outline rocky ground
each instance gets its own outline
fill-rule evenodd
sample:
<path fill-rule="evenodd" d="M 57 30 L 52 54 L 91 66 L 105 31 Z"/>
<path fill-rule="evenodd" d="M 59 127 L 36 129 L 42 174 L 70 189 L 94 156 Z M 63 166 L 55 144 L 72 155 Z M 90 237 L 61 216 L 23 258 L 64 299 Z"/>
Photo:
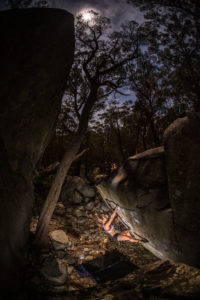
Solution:
<path fill-rule="evenodd" d="M 50 236 L 49 241 L 50 249 L 37 256 L 38 254 L 30 255 L 27 277 L 27 284 L 30 289 L 36 291 L 35 299 L 40 299 L 40 294 L 49 293 L 44 299 L 102 299 L 106 300 L 119 299 L 198 299 L 200 294 L 200 270 L 183 264 L 172 264 L 168 261 L 162 261 L 158 259 L 145 249 L 142 245 L 128 242 L 114 242 L 103 229 L 99 227 L 95 214 L 105 213 L 109 213 L 109 209 L 99 197 L 83 199 L 77 203 L 67 205 L 60 202 L 58 203 L 50 225 Z M 121 253 L 124 259 L 131 262 L 138 267 L 135 271 L 123 278 L 98 285 L 89 277 L 85 278 L 80 278 L 73 266 L 91 260 L 113 250 L 116 250 Z M 116 217 L 114 223 L 115 227 L 120 230 L 126 229 Z M 31 232 L 35 231 L 37 220 L 37 216 L 32 218 L 31 227 Z"/>

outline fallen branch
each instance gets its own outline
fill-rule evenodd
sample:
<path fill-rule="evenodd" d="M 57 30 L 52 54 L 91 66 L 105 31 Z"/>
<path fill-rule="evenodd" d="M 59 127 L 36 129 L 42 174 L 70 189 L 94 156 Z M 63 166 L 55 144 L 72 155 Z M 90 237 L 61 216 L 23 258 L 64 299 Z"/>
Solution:
<path fill-rule="evenodd" d="M 48 174 L 55 171 L 60 164 L 61 163 L 57 161 L 51 164 L 47 167 L 46 168 L 39 171 L 36 170 L 35 173 L 35 177 L 37 177 L 44 174 Z"/>
<path fill-rule="evenodd" d="M 77 160 L 86 153 L 89 149 L 90 148 L 87 148 L 85 149 L 74 157 L 72 162 L 76 161 Z"/>
<path fill-rule="evenodd" d="M 50 173 L 55 171 L 60 164 L 60 162 L 56 162 L 58 161 L 55 162 L 51 164 L 46 168 L 38 172 L 36 172 L 35 177 L 37 177 L 41 175 Z M 86 153 L 89 149 L 90 148 L 87 148 L 85 149 L 74 157 L 72 163 L 77 160 Z"/>

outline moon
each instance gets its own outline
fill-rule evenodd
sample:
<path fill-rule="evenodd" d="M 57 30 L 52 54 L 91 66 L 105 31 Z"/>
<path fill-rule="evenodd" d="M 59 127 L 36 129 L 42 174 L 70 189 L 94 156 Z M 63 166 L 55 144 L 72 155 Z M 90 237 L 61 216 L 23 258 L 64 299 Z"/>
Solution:
<path fill-rule="evenodd" d="M 91 21 L 92 17 L 92 14 L 88 11 L 86 11 L 82 13 L 83 20 L 87 22 L 87 21 Z"/>

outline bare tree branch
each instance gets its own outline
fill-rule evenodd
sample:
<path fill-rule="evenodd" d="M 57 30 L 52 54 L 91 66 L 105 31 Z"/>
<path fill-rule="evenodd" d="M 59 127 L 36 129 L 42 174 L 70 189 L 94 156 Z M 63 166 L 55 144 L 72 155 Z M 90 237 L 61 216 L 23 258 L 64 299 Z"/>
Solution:
<path fill-rule="evenodd" d="M 119 87 L 112 82 L 110 81 L 105 81 L 100 84 L 102 85 L 106 85 L 111 87 L 113 91 L 114 91 L 124 96 L 128 96 L 129 94 L 124 93 L 118 90 Z"/>
<path fill-rule="evenodd" d="M 73 162 L 77 160 L 81 157 L 88 151 L 89 151 L 89 148 L 87 148 L 85 149 L 74 157 L 73 160 Z"/>

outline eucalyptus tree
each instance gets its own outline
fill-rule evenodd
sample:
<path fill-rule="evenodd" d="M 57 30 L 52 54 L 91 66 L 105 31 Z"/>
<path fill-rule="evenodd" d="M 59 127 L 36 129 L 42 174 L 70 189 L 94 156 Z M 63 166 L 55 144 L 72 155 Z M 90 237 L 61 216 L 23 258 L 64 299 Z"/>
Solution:
<path fill-rule="evenodd" d="M 159 13 L 163 12 L 163 8 L 165 10 L 176 12 L 183 12 L 192 16 L 196 18 L 200 18 L 200 7 L 199 0 L 172 0 L 174 1 L 168 0 L 127 0 L 128 3 L 132 3 L 134 5 L 138 7 L 143 11 L 147 11 L 154 10 L 154 12 L 159 12 Z"/>
<path fill-rule="evenodd" d="M 119 156 L 116 162 L 118 163 L 122 163 L 125 159 L 125 155 L 123 142 L 123 138 L 121 132 L 121 119 L 123 112 L 123 108 L 118 101 L 114 100 L 110 104 L 105 111 L 98 115 L 104 127 L 104 131 L 107 137 L 108 135 L 110 140 L 106 142 L 109 143 L 114 143 L 112 152 L 113 152 L 115 148 L 119 154 Z"/>
<path fill-rule="evenodd" d="M 171 95 L 174 99 L 175 104 L 179 103 L 180 105 L 184 104 L 189 110 L 200 111 L 200 75 L 199 71 L 200 67 L 200 20 L 190 18 L 182 13 L 177 14 L 175 13 L 169 16 L 165 14 L 160 20 L 160 24 L 166 24 L 164 30 L 160 34 L 159 40 L 160 48 L 159 55 L 163 63 L 168 67 L 169 81 L 172 87 L 172 91 Z"/>
<path fill-rule="evenodd" d="M 146 139 L 148 138 L 149 142 L 149 146 L 160 146 L 161 142 L 162 133 L 159 124 L 159 120 L 167 113 L 167 109 L 171 106 L 171 100 L 169 91 L 170 87 L 167 76 L 166 70 L 162 64 L 159 64 L 158 60 L 147 51 L 144 52 L 137 61 L 137 65 L 130 64 L 128 68 L 129 70 L 129 78 L 131 87 L 136 95 L 136 100 L 134 104 L 133 112 L 138 121 L 138 125 L 140 124 L 141 129 L 139 133 L 143 141 L 144 149 L 145 151 L 147 148 L 147 144 Z"/>
<path fill-rule="evenodd" d="M 198 0 L 177 0 L 173 1 L 153 0 L 145 1 L 147 0 L 130 0 L 128 1 L 139 7 L 144 11 L 147 22 L 144 27 L 149 33 L 149 49 L 156 54 L 163 66 L 168 72 L 168 78 L 170 89 L 171 99 L 173 99 L 175 107 L 180 107 L 180 111 L 184 107 L 191 110 L 200 111 L 200 76 L 199 72 L 200 62 L 200 4 Z"/>
<path fill-rule="evenodd" d="M 143 40 L 143 37 L 136 22 L 131 22 L 123 26 L 123 30 L 116 32 L 111 32 L 110 21 L 106 18 L 93 11 L 90 11 L 91 16 L 91 20 L 84 21 L 83 16 L 79 15 L 76 22 L 76 47 L 74 63 L 65 96 L 73 106 L 72 114 L 76 113 L 77 119 L 76 130 L 74 134 L 70 145 L 64 155 L 44 205 L 38 222 L 36 234 L 35 243 L 39 245 L 44 245 L 47 243 L 48 231 L 48 226 L 55 207 L 60 194 L 63 182 L 70 167 L 74 157 L 78 152 L 88 127 L 88 123 L 95 110 L 112 92 L 121 93 L 120 89 L 125 84 L 126 78 L 125 66 L 128 62 L 136 59 L 139 54 L 139 47 Z"/>

